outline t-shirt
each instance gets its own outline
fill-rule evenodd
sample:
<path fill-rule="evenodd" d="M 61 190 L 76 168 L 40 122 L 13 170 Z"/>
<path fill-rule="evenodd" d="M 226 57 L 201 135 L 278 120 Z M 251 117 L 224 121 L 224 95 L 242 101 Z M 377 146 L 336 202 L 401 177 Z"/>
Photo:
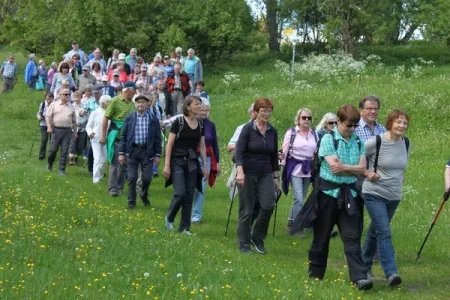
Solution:
<path fill-rule="evenodd" d="M 381 178 L 377 181 L 370 181 L 366 179 L 363 184 L 362 191 L 365 194 L 372 194 L 383 198 L 387 200 L 398 201 L 402 199 L 402 189 L 404 177 L 404 171 L 407 165 L 408 159 L 410 152 L 411 146 L 410 146 L 407 154 L 405 140 L 395 141 L 389 141 L 382 133 L 381 138 L 381 144 L 378 161 L 377 173 Z M 373 171 L 376 153 L 376 139 L 372 138 L 365 142 L 366 150 L 366 154 L 369 160 L 369 171 Z"/>
<path fill-rule="evenodd" d="M 188 156 L 190 149 L 194 150 L 197 155 L 199 154 L 199 145 L 201 136 L 205 136 L 204 127 L 201 128 L 200 124 L 194 129 L 191 128 L 187 122 L 185 117 L 183 115 L 184 120 L 184 124 L 178 138 L 175 140 L 172 152 L 172 156 Z M 177 135 L 179 130 L 180 123 L 178 117 L 172 124 L 170 132 Z"/>

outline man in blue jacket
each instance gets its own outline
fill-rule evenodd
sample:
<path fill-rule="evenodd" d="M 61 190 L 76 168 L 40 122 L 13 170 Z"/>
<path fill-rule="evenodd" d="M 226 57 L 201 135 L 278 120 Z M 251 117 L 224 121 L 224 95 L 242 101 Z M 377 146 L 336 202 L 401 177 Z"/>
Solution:
<path fill-rule="evenodd" d="M 142 187 L 139 195 L 145 206 L 150 206 L 150 202 L 148 198 L 148 191 L 152 178 L 152 167 L 154 162 L 158 166 L 160 162 L 160 158 L 162 149 L 161 134 L 158 118 L 148 110 L 150 99 L 143 95 L 141 95 L 135 98 L 136 111 L 128 115 L 125 120 L 124 125 L 121 131 L 122 136 L 120 141 L 119 150 L 119 163 L 123 164 L 127 161 L 127 171 L 129 187 L 128 194 L 128 208 L 133 210 L 136 206 L 136 185 L 138 177 L 138 168 L 140 164 L 142 174 Z"/>
<path fill-rule="evenodd" d="M 25 69 L 24 80 L 32 91 L 33 89 L 34 91 L 38 77 L 38 68 L 35 61 L 35 54 L 33 53 L 29 55 L 29 61 L 27 64 Z"/>

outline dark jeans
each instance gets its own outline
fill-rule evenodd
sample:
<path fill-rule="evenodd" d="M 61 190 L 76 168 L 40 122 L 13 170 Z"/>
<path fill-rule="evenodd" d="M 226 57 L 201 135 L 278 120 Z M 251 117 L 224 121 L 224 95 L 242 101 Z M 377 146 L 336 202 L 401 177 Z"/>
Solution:
<path fill-rule="evenodd" d="M 173 195 L 167 216 L 168 221 L 173 223 L 177 213 L 181 209 L 181 219 L 179 229 L 180 233 L 184 230 L 190 230 L 191 222 L 191 213 L 197 181 L 198 170 L 197 169 L 189 171 L 188 161 L 183 158 L 172 157 L 171 166 L 171 175 L 174 191 Z"/>
<path fill-rule="evenodd" d="M 48 157 L 48 165 L 53 166 L 58 150 L 61 146 L 59 169 L 65 171 L 69 149 L 70 142 L 73 137 L 72 128 L 67 128 L 63 129 L 53 128 L 51 137 L 50 150 Z"/>
<path fill-rule="evenodd" d="M 109 168 L 109 172 L 108 191 L 114 190 L 117 191 L 123 190 L 125 180 L 125 176 L 127 167 L 126 166 L 126 161 L 124 165 L 120 165 L 118 161 L 119 151 L 119 141 L 116 140 L 114 143 L 114 156 Z"/>
<path fill-rule="evenodd" d="M 128 190 L 128 200 L 129 204 L 136 205 L 136 185 L 138 177 L 138 170 L 139 166 L 141 167 L 142 177 L 142 186 L 140 190 L 140 197 L 144 203 L 148 203 L 148 191 L 152 178 L 152 172 L 153 160 L 149 160 L 147 156 L 147 146 L 143 147 L 133 146 L 132 150 L 128 157 L 127 162 L 127 169 L 129 189 Z"/>
<path fill-rule="evenodd" d="M 40 126 L 41 136 L 41 141 L 39 154 L 39 158 L 47 156 L 46 155 L 47 143 L 49 142 L 50 138 L 50 136 L 47 131 L 47 126 Z"/>
<path fill-rule="evenodd" d="M 309 252 L 309 273 L 310 277 L 322 279 L 326 271 L 330 239 L 333 226 L 337 224 L 344 247 L 344 251 L 348 266 L 351 281 L 355 282 L 361 279 L 367 279 L 367 271 L 362 259 L 361 246 L 360 242 L 362 232 L 361 219 L 361 215 L 358 213 L 350 216 L 345 209 L 338 210 L 337 199 L 323 193 L 319 192 L 320 213 L 318 217 L 315 221 L 313 230 L 314 234 L 313 240 Z"/>
<path fill-rule="evenodd" d="M 379 254 L 380 262 L 386 277 L 398 272 L 396 265 L 394 248 L 392 242 L 392 238 L 390 226 L 390 222 L 394 215 L 400 201 L 391 201 L 372 194 L 365 194 L 364 199 L 365 205 L 371 219 L 371 221 L 365 241 L 363 249 L 363 260 L 367 268 L 371 269 L 377 248 L 379 249 Z"/>
<path fill-rule="evenodd" d="M 72 139 L 70 144 L 69 153 L 73 155 L 77 156 L 83 153 L 83 152 L 86 148 L 87 144 L 87 134 L 84 130 L 83 132 L 79 132 L 77 133 L 78 135 L 77 139 Z"/>
<path fill-rule="evenodd" d="M 275 204 L 275 192 L 273 178 L 273 173 L 263 175 L 249 174 L 245 174 L 245 178 L 243 186 L 239 187 L 239 208 L 238 227 L 237 231 L 238 235 L 238 247 L 249 247 L 251 238 L 259 239 L 263 240 L 267 235 L 270 220 Z M 257 217 L 253 225 L 253 231 L 252 228 L 252 219 L 255 209 L 255 204 L 258 199 L 259 201 L 260 209 Z"/>
<path fill-rule="evenodd" d="M 36 83 L 38 79 L 38 76 L 31 76 L 30 81 L 27 83 L 29 88 L 33 90 L 35 90 L 36 86 Z"/>

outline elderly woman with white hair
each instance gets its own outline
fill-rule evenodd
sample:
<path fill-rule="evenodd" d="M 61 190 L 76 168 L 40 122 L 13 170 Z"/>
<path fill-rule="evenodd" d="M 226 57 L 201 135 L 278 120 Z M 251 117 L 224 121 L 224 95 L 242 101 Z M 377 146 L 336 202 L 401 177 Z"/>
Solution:
<path fill-rule="evenodd" d="M 111 97 L 107 95 L 100 96 L 99 102 L 100 106 L 90 114 L 88 122 L 86 126 L 86 131 L 90 138 L 91 145 L 93 153 L 94 160 L 93 171 L 93 183 L 98 184 L 100 180 L 104 177 L 105 171 L 105 167 L 107 159 L 107 153 L 106 146 L 100 142 L 102 134 L 102 123 L 105 112 L 108 104 L 111 99 Z"/>
<path fill-rule="evenodd" d="M 191 223 L 200 223 L 203 215 L 203 207 L 205 198 L 205 194 L 207 185 L 211 187 L 214 185 L 216 176 L 220 173 L 220 163 L 218 142 L 215 124 L 209 120 L 210 111 L 210 107 L 209 103 L 204 103 L 203 100 L 199 116 L 203 120 L 205 136 L 206 158 L 207 173 L 209 174 L 208 178 L 203 178 L 202 183 L 202 191 L 197 190 L 194 199 Z M 200 165 L 205 165 L 201 157 L 199 157 Z"/>
<path fill-rule="evenodd" d="M 335 127 L 337 124 L 337 117 L 334 113 L 328 112 L 323 117 L 319 123 L 316 128 L 316 132 L 319 136 L 319 138 L 322 138 L 324 134 L 331 132 Z"/>
<path fill-rule="evenodd" d="M 300 211 L 303 206 L 304 199 L 309 188 L 311 174 L 310 174 L 314 152 L 317 146 L 318 136 L 311 127 L 312 121 L 312 112 L 306 108 L 301 108 L 298 111 L 294 120 L 295 127 L 290 128 L 285 134 L 283 144 L 281 157 L 284 167 L 282 175 L 283 185 L 283 189 L 286 194 L 288 193 L 289 183 L 291 183 L 293 194 L 293 202 L 288 219 L 287 226 L 289 230 L 293 223 L 293 221 Z M 303 237 L 303 231 L 298 234 Z"/>

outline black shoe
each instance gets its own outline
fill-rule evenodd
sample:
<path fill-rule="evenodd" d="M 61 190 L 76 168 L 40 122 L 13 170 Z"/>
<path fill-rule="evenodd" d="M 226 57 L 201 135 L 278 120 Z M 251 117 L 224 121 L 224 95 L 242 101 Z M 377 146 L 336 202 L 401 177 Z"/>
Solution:
<path fill-rule="evenodd" d="M 117 190 L 113 189 L 112 188 L 109 192 L 110 196 L 115 197 L 119 196 L 118 195 L 118 194 Z"/>
<path fill-rule="evenodd" d="M 252 249 L 248 246 L 241 246 L 240 248 L 239 246 L 239 251 L 243 254 L 252 254 L 254 253 Z"/>
<path fill-rule="evenodd" d="M 52 171 L 52 165 L 48 164 L 47 165 L 46 170 L 50 172 Z"/>
<path fill-rule="evenodd" d="M 128 205 L 128 209 L 132 210 L 136 208 L 136 205 L 132 203 L 129 203 Z"/>
<path fill-rule="evenodd" d="M 356 288 L 358 288 L 358 290 L 368 290 L 372 288 L 373 286 L 373 282 L 369 279 L 359 279 L 355 284 Z"/>
<path fill-rule="evenodd" d="M 251 238 L 251 242 L 255 248 L 256 251 L 262 254 L 266 254 L 266 250 L 264 246 L 264 241 L 261 239 Z"/>
<path fill-rule="evenodd" d="M 44 155 L 40 155 L 39 158 L 39 160 L 44 160 L 45 158 L 45 156 Z"/>
<path fill-rule="evenodd" d="M 395 273 L 388 276 L 387 281 L 387 283 L 389 287 L 393 287 L 401 284 L 402 281 L 400 276 L 397 274 Z"/>
<path fill-rule="evenodd" d="M 146 200 L 142 200 L 143 202 L 144 207 L 150 207 L 151 205 L 150 201 L 147 199 Z"/>
<path fill-rule="evenodd" d="M 58 170 L 58 175 L 61 176 L 66 176 L 65 170 Z"/>
<path fill-rule="evenodd" d="M 337 230 L 333 230 L 331 234 L 331 238 L 333 238 L 337 237 L 339 233 L 338 232 Z"/>
<path fill-rule="evenodd" d="M 158 172 L 157 174 L 156 172 L 154 175 L 153 173 L 153 178 L 155 178 L 159 176 Z"/>

